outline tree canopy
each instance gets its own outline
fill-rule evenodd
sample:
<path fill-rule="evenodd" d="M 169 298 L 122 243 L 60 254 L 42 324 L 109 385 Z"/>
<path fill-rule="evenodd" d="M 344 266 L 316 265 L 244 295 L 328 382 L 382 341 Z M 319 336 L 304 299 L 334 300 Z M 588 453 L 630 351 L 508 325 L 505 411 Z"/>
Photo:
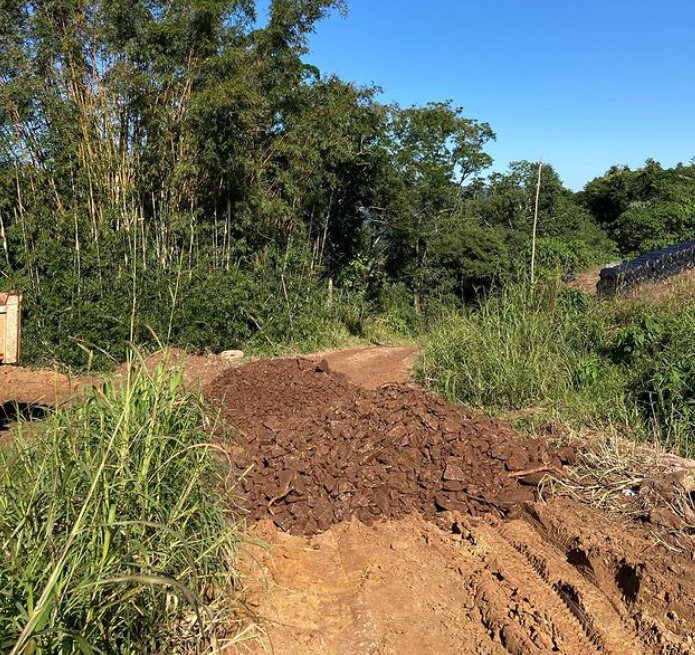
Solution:
<path fill-rule="evenodd" d="M 580 195 L 582 202 L 591 212 L 597 221 L 617 243 L 621 251 L 627 255 L 647 252 L 685 241 L 695 239 L 695 164 L 680 164 L 667 170 L 654 160 L 648 160 L 643 167 L 633 171 L 625 166 L 612 168 L 603 175 L 591 181 Z"/>
<path fill-rule="evenodd" d="M 492 161 L 485 147 L 495 136 L 491 127 L 448 101 L 406 108 L 381 102 L 379 89 L 349 83 L 307 64 L 308 38 L 330 12 L 348 10 L 341 0 L 273 0 L 266 22 L 258 21 L 254 0 L 20 0 L 0 8 L 0 284 L 26 290 L 28 354 L 82 365 L 98 354 L 97 343 L 116 353 L 131 339 L 147 340 L 152 331 L 182 346 L 214 349 L 245 341 L 279 350 L 282 343 L 316 344 L 318 327 L 336 320 L 335 292 L 345 308 L 359 305 L 358 314 L 379 309 L 391 288 L 420 315 L 433 303 L 462 303 L 528 266 L 537 162 L 517 162 L 505 173 L 488 174 Z M 578 195 L 565 188 L 552 166 L 544 165 L 539 214 L 539 262 L 546 271 L 570 271 L 605 260 L 617 245 L 626 252 L 652 243 L 655 224 L 661 240 L 691 234 L 693 167 L 667 173 L 651 163 L 640 173 L 616 168 Z"/>

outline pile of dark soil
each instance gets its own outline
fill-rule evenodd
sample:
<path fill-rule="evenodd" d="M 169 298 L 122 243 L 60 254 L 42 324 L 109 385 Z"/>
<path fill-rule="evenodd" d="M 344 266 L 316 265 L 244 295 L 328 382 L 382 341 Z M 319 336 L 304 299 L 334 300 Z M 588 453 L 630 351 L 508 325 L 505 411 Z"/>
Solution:
<path fill-rule="evenodd" d="M 295 359 L 258 362 L 222 373 L 206 390 L 209 397 L 219 403 L 228 422 L 239 429 L 237 467 L 252 467 L 242 481 L 245 505 L 253 520 L 270 516 L 281 529 L 297 534 L 315 534 L 353 516 L 367 523 L 380 518 L 399 518 L 416 511 L 431 519 L 440 511 L 458 511 L 473 514 L 494 512 L 505 515 L 534 499 L 537 483 L 548 472 L 558 472 L 573 453 L 553 450 L 544 440 L 524 440 L 505 424 L 471 414 L 411 387 L 394 385 L 368 391 L 350 384 L 346 379 L 308 361 Z"/>

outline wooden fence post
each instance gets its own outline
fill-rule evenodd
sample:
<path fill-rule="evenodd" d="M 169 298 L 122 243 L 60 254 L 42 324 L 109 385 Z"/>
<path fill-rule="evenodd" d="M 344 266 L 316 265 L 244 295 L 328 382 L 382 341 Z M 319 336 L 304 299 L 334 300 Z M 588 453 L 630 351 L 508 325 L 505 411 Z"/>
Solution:
<path fill-rule="evenodd" d="M 21 292 L 9 292 L 11 293 L 0 294 L 0 363 L 7 364 L 15 364 L 19 362 L 21 341 L 21 308 L 22 296 Z"/>
<path fill-rule="evenodd" d="M 541 177 L 543 165 L 542 162 L 539 162 L 538 173 L 538 178 L 536 192 L 532 234 L 532 246 L 531 261 L 530 280 L 532 286 L 535 282 L 536 245 L 537 237 L 538 216 L 541 185 Z"/>

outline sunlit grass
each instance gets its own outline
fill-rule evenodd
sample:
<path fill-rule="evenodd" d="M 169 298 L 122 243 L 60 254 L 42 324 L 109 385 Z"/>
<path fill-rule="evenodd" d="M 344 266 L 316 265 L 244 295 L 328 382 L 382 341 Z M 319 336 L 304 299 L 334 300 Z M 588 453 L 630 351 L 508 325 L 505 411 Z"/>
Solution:
<path fill-rule="evenodd" d="M 559 396 L 571 388 L 577 355 L 569 344 L 568 333 L 572 328 L 565 316 L 553 306 L 552 299 L 547 293 L 535 292 L 525 285 L 510 285 L 478 307 L 452 313 L 444 318 L 427 337 L 421 367 L 422 376 L 449 399 L 468 403 L 472 406 L 518 409 Z"/>
<path fill-rule="evenodd" d="M 57 410 L 42 424 L 20 424 L 14 444 L 0 450 L 0 652 L 45 654 L 205 652 L 226 634 L 234 619 L 231 599 L 236 585 L 235 558 L 240 533 L 220 496 L 226 485 L 209 435 L 211 426 L 201 397 L 184 389 L 182 371 L 131 364 L 124 375 L 87 394 L 84 402 Z"/>
<path fill-rule="evenodd" d="M 572 428 L 609 427 L 643 440 L 652 441 L 680 454 L 691 456 L 695 451 L 695 348 L 692 337 L 695 326 L 695 303 L 684 300 L 639 300 L 621 297 L 603 301 L 545 282 L 532 287 L 527 284 L 509 284 L 476 306 L 447 314 L 425 335 L 417 373 L 429 388 L 453 401 L 512 420 L 524 431 L 557 420 Z"/>

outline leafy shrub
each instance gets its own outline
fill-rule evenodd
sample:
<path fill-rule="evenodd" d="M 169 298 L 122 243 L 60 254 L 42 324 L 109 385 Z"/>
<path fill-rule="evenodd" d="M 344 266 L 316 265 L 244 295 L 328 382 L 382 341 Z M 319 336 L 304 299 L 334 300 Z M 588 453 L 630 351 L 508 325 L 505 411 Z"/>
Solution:
<path fill-rule="evenodd" d="M 630 344 L 632 348 L 630 366 L 633 373 L 630 385 L 630 392 L 636 398 L 646 422 L 666 446 L 680 452 L 691 455 L 695 452 L 695 346 L 691 337 L 695 332 L 695 306 L 688 304 L 679 307 L 667 308 L 659 320 L 650 315 L 646 315 L 635 331 L 637 338 L 632 337 Z"/>
<path fill-rule="evenodd" d="M 170 270 L 140 264 L 132 270 L 108 265 L 105 253 L 101 273 L 78 282 L 73 277 L 72 268 L 63 268 L 62 244 L 55 244 L 54 252 L 41 261 L 41 276 L 51 280 L 51 286 L 36 291 L 31 284 L 25 287 L 23 357 L 29 363 L 43 365 L 58 363 L 73 369 L 107 369 L 124 360 L 133 342 L 146 349 L 159 348 L 159 341 L 194 352 L 242 348 L 257 353 L 278 354 L 289 351 L 305 352 L 340 345 L 350 336 L 346 319 L 346 304 L 354 305 L 352 296 L 346 301 L 337 293 L 335 303 L 329 305 L 326 285 L 319 277 L 301 274 L 302 252 L 290 253 L 286 272 L 282 269 L 284 261 L 278 252 L 271 250 L 245 265 L 226 269 L 202 265 L 187 269 L 181 267 Z M 18 278 L 9 284 L 22 287 L 23 281 Z"/>

